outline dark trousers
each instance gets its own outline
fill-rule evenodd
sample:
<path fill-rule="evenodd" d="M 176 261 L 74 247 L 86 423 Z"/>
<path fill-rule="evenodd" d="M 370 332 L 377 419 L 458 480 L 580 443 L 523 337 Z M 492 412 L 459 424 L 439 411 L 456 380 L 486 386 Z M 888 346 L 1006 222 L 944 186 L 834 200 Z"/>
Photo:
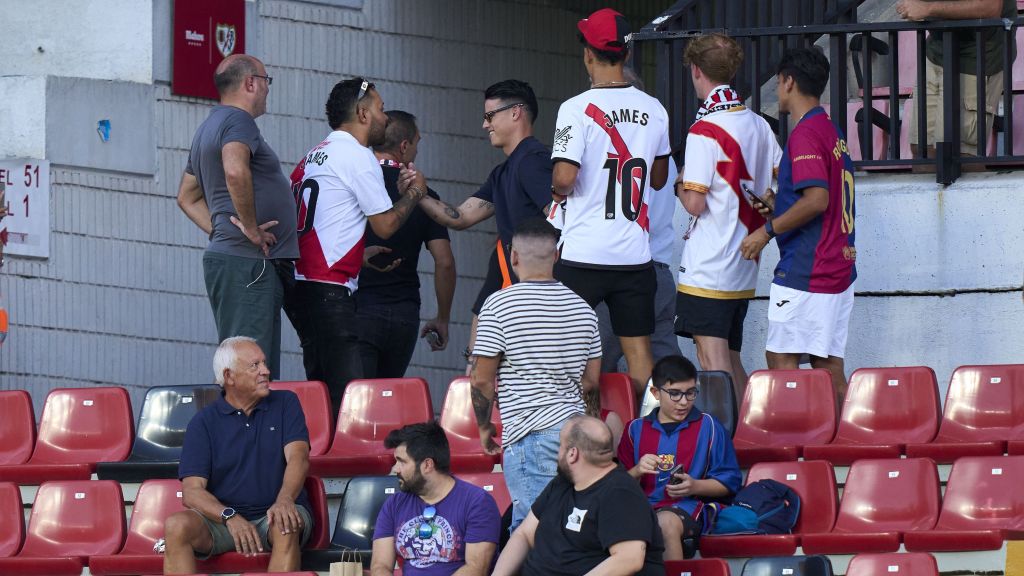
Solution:
<path fill-rule="evenodd" d="M 415 349 L 419 328 L 419 305 L 413 301 L 387 305 L 360 305 L 357 310 L 357 331 L 365 378 L 399 378 L 404 376 Z"/>
<path fill-rule="evenodd" d="M 285 305 L 285 310 L 297 333 L 303 352 L 303 360 L 307 379 L 324 381 L 328 388 L 334 413 L 339 412 L 345 387 L 350 380 L 363 378 L 363 371 L 355 325 L 356 319 L 354 298 L 348 288 L 337 285 L 299 280 L 291 291 Z"/>

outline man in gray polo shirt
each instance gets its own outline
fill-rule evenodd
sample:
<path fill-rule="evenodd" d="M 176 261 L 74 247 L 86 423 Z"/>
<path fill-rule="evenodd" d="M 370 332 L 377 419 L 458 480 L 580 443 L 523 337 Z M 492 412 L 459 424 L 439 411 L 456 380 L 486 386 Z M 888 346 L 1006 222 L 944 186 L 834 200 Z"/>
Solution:
<path fill-rule="evenodd" d="M 217 68 L 214 79 L 221 100 L 196 131 L 178 194 L 178 204 L 188 217 L 211 239 L 203 256 L 204 277 L 220 341 L 233 336 L 247 336 L 256 339 L 261 349 L 266 350 L 273 379 L 278 379 L 280 371 L 281 310 L 286 286 L 293 282 L 294 261 L 298 256 L 295 200 L 277 155 L 262 137 L 254 119 L 264 114 L 271 81 L 263 63 L 249 55 L 238 54 L 227 57 Z"/>

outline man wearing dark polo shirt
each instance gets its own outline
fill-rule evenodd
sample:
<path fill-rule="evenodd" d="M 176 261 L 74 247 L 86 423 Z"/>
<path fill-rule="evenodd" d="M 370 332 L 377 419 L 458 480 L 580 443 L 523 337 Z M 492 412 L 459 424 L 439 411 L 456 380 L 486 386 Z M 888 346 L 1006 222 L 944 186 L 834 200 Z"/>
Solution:
<path fill-rule="evenodd" d="M 435 221 L 450 228 L 462 230 L 494 216 L 498 231 L 497 245 L 491 256 L 486 278 L 472 310 L 474 314 L 468 348 L 464 354 L 467 358 L 474 345 L 478 315 L 485 299 L 493 293 L 518 281 L 510 267 L 510 243 L 516 228 L 525 220 L 544 215 L 545 208 L 551 201 L 551 180 L 552 172 L 549 149 L 533 136 L 533 125 L 539 110 L 534 90 L 526 82 L 510 79 L 492 85 L 486 89 L 482 129 L 487 131 L 491 145 L 502 150 L 508 158 L 493 169 L 487 180 L 475 194 L 456 207 L 428 196 L 420 200 L 420 207 Z"/>
<path fill-rule="evenodd" d="M 189 510 L 171 515 L 165 522 L 166 550 L 164 564 L 164 574 L 191 574 L 195 572 L 195 561 L 233 550 L 247 555 L 271 550 L 270 573 L 299 570 L 301 545 L 308 540 L 312 527 L 309 502 L 303 487 L 308 468 L 309 440 L 303 412 L 294 392 L 269 390 L 269 373 L 265 357 L 255 340 L 247 337 L 232 337 L 223 341 L 214 354 L 213 364 L 216 380 L 223 388 L 222 398 L 195 415 L 187 427 L 179 467 L 179 476 L 183 484 L 182 502 Z"/>
<path fill-rule="evenodd" d="M 406 222 L 388 239 L 382 239 L 367 225 L 365 240 L 364 265 L 359 276 L 359 288 L 355 295 L 358 339 L 364 378 L 403 378 L 415 348 L 417 337 L 433 332 L 437 338 L 427 340 L 433 352 L 445 350 L 448 340 L 448 325 L 456 281 L 456 270 L 447 228 L 433 221 L 420 208 L 415 207 Z M 386 189 L 393 202 L 399 201 L 398 180 L 402 166 L 415 162 L 421 138 L 413 115 L 405 111 L 393 110 L 386 112 L 388 119 L 384 143 L 373 147 L 374 154 L 380 163 Z M 438 314 L 420 329 L 420 282 L 417 268 L 421 248 L 425 244 L 434 261 L 434 287 Z M 439 200 L 437 193 L 427 187 L 427 195 Z"/>

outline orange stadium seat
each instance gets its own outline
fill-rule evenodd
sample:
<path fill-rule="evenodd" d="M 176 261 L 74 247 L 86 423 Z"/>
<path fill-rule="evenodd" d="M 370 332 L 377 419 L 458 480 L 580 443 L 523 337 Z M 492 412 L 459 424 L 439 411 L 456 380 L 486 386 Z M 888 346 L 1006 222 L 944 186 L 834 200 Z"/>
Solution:
<path fill-rule="evenodd" d="M 665 561 L 665 572 L 666 576 L 730 576 L 730 572 L 728 564 L 724 561 L 720 559 L 692 559 L 688 560 Z"/>
<path fill-rule="evenodd" d="M 25 537 L 24 510 L 19 487 L 15 483 L 5 482 L 0 484 L 0 526 L 4 526 L 0 533 L 0 557 L 7 557 L 14 556 L 22 546 Z"/>
<path fill-rule="evenodd" d="M 451 456 L 451 469 L 456 472 L 491 472 L 496 464 L 500 462 L 500 455 L 491 455 L 486 453 L 481 446 L 475 414 L 473 410 L 471 395 L 471 384 L 469 378 L 462 376 L 452 380 L 447 391 L 440 418 L 440 425 L 445 431 L 448 439 Z M 501 426 L 498 408 L 494 406 L 490 419 L 495 425 L 500 439 Z"/>
<path fill-rule="evenodd" d="M 326 453 L 330 447 L 331 436 L 334 431 L 334 425 L 329 394 L 326 385 L 320 381 L 282 381 L 270 383 L 270 387 L 275 390 L 289 390 L 297 395 L 304 413 L 310 440 L 310 456 L 318 456 Z"/>
<path fill-rule="evenodd" d="M 994 550 L 1000 548 L 1005 540 L 1024 540 L 1024 493 L 1020 488 L 1024 470 L 1024 456 L 984 456 L 959 458 L 953 465 L 948 481 L 938 522 L 933 531 L 909 532 L 903 536 L 907 550 L 936 552 L 944 551 Z"/>
<path fill-rule="evenodd" d="M 846 576 L 875 576 L 892 574 L 898 576 L 938 576 L 939 574 L 935 558 L 928 553 L 891 553 L 887 554 L 859 554 L 853 557 L 846 571 Z"/>
<path fill-rule="evenodd" d="M 756 535 L 706 536 L 701 539 L 700 548 L 702 556 L 715 557 L 780 556 L 794 554 L 799 541 L 799 535 L 807 533 L 826 533 L 832 530 L 836 517 L 838 504 L 836 482 L 832 465 L 826 461 L 797 461 L 793 462 L 767 462 L 755 464 L 748 472 L 747 484 L 764 479 L 771 479 L 786 484 L 801 497 L 801 512 L 792 534 L 780 535 Z"/>
<path fill-rule="evenodd" d="M 1015 425 L 1024 425 L 1024 365 L 993 365 L 989 366 L 961 366 L 953 373 L 947 394 L 944 412 L 936 438 L 931 443 L 919 444 L 907 444 L 906 455 L 929 457 L 940 463 L 950 463 L 962 456 L 1002 455 Z"/>
<path fill-rule="evenodd" d="M 905 444 L 930 442 L 935 436 L 939 419 L 939 405 L 936 378 L 933 370 L 927 367 L 857 369 L 851 376 L 836 435 L 831 444 L 816 444 L 804 446 L 803 455 L 804 459 L 826 459 L 837 465 L 848 465 L 861 458 L 893 458 L 901 456 Z"/>
<path fill-rule="evenodd" d="M 15 465 L 22 464 L 29 460 L 35 443 L 36 435 L 36 425 L 31 398 L 25 390 L 12 390 L 10 391 L 0 391 L 0 411 L 4 416 L 0 421 L 0 465 Z"/>
<path fill-rule="evenodd" d="M 511 498 L 504 478 L 504 474 L 500 472 L 490 472 L 486 473 L 474 473 L 470 474 L 462 473 L 456 473 L 457 477 L 469 483 L 484 489 L 495 499 L 499 512 L 503 514 L 511 504 Z"/>
<path fill-rule="evenodd" d="M 900 548 L 901 533 L 919 530 L 931 530 L 935 525 L 939 514 L 940 502 L 939 480 L 935 464 L 928 458 L 895 459 L 867 459 L 854 462 L 847 477 L 837 519 L 832 532 L 802 535 L 801 542 L 804 552 L 814 554 L 847 554 L 875 552 L 895 552 Z"/>
<path fill-rule="evenodd" d="M 12 481 L 24 484 L 38 484 L 46 480 L 89 479 L 99 461 L 122 461 L 128 456 L 132 444 L 134 427 L 130 400 L 126 390 L 118 387 L 53 389 L 47 396 L 33 453 L 25 464 L 0 466 L 0 481 Z"/>
<path fill-rule="evenodd" d="M 626 426 L 638 416 L 637 398 L 633 388 L 632 381 L 627 373 L 601 373 L 600 378 L 600 403 L 602 408 L 616 413 Z"/>
<path fill-rule="evenodd" d="M 805 444 L 825 444 L 831 441 L 836 428 L 835 397 L 829 372 L 821 369 L 811 370 L 796 370 L 756 371 L 750 375 L 733 444 L 741 467 L 748 467 L 758 462 L 798 460 Z"/>
<path fill-rule="evenodd" d="M 0 574 L 37 575 L 79 575 L 87 564 L 89 555 L 111 554 L 120 549 L 125 538 L 125 524 L 124 505 L 120 484 L 107 480 L 46 481 L 39 487 L 32 509 L 24 545 L 16 557 L 0 558 Z"/>
<path fill-rule="evenodd" d="M 408 424 L 432 420 L 434 416 L 427 384 L 422 378 L 398 378 L 394 379 L 352 380 L 346 387 L 337 421 L 337 427 L 331 447 L 324 455 L 310 457 L 310 474 L 326 477 L 335 477 L 388 474 L 393 465 L 392 451 L 384 448 L 383 441 L 389 432 Z"/>

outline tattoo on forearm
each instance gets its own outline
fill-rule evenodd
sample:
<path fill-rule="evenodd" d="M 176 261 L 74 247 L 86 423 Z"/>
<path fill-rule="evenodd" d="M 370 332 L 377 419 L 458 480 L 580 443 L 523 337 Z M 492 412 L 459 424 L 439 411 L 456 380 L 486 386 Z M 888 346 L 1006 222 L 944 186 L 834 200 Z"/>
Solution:
<path fill-rule="evenodd" d="M 458 209 L 443 201 L 441 203 L 444 207 L 444 211 L 447 216 L 452 219 L 457 219 L 461 218 L 461 214 Z"/>
<path fill-rule="evenodd" d="M 477 203 L 479 208 L 487 210 L 493 210 L 493 205 L 491 202 L 481 199 L 477 199 Z"/>
<path fill-rule="evenodd" d="M 399 219 L 400 225 L 404 224 L 410 215 L 413 209 L 417 204 L 417 200 L 408 196 L 404 196 L 394 203 L 392 209 Z"/>
<path fill-rule="evenodd" d="M 490 422 L 493 403 L 493 401 L 485 396 L 481 391 L 474 387 L 471 392 L 471 397 L 475 415 L 479 426 L 485 425 Z"/>
<path fill-rule="evenodd" d="M 600 419 L 600 413 L 601 411 L 599 390 L 595 389 L 592 389 L 583 393 L 583 398 L 585 405 L 586 414 Z"/>

